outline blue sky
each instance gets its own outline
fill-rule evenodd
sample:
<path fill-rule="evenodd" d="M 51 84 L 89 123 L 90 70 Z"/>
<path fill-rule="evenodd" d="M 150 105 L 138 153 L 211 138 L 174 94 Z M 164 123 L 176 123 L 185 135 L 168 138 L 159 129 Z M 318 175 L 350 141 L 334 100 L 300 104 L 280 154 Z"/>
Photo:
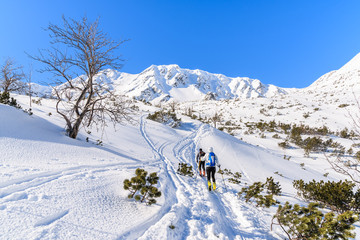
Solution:
<path fill-rule="evenodd" d="M 39 0 L 1 1 L 0 18 L 0 64 L 8 57 L 12 57 L 27 69 L 32 64 L 34 70 L 33 82 L 45 82 L 49 76 L 35 72 L 41 65 L 29 59 L 25 53 L 36 54 L 39 48 L 48 48 L 50 39 L 47 32 L 43 30 L 50 23 L 61 24 L 61 15 L 79 20 L 84 14 L 93 21 L 99 16 L 101 28 L 114 40 L 131 39 L 120 47 L 119 53 L 127 60 L 121 71 L 132 73 L 139 73 L 151 65 L 176 64 L 183 68 L 200 69 L 214 73 L 221 73 L 230 77 L 245 77 L 256 78 L 265 83 L 285 87 L 303 88 L 308 86 L 324 73 L 338 69 L 360 52 L 360 0 L 318 0 L 314 1 L 304 0 L 300 1 L 278 0 L 176 0 L 132 0 L 104 1 L 80 0 L 75 1 Z"/>

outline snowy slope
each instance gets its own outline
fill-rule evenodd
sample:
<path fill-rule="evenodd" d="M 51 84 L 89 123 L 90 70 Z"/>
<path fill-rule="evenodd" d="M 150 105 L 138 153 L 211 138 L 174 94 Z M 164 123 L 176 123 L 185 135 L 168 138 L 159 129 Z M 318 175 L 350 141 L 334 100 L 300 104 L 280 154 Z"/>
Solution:
<path fill-rule="evenodd" d="M 31 91 L 33 96 L 49 98 L 51 95 L 52 97 L 52 88 L 50 86 L 46 86 L 35 83 L 31 83 Z"/>
<path fill-rule="evenodd" d="M 34 115 L 30 116 L 22 111 L 0 104 L 0 239 L 284 239 L 284 234 L 277 228 L 270 232 L 271 217 L 276 208 L 262 209 L 237 197 L 237 192 L 243 187 L 256 181 L 264 181 L 271 176 L 280 182 L 283 192 L 278 201 L 305 204 L 297 197 L 291 181 L 298 179 L 309 181 L 313 179 L 338 180 L 345 178 L 332 170 L 322 154 L 311 154 L 310 158 L 305 157 L 302 149 L 293 148 L 284 150 L 278 147 L 279 139 L 274 139 L 270 133 L 260 137 L 257 133 L 247 133 L 245 126 L 246 122 L 271 121 L 290 123 L 301 123 L 319 127 L 325 125 L 336 130 L 351 126 L 346 115 L 349 111 L 356 111 L 353 97 L 343 93 L 352 85 L 356 88 L 359 65 L 358 55 L 349 63 L 339 70 L 325 75 L 308 88 L 284 90 L 270 85 L 263 85 L 260 81 L 243 78 L 230 78 L 197 70 L 184 70 L 175 65 L 165 66 L 152 66 L 140 74 L 127 74 L 110 70 L 104 71 L 98 80 L 132 97 L 154 102 L 171 97 L 184 100 L 176 110 L 183 123 L 180 128 L 173 129 L 161 124 L 147 120 L 145 115 L 158 109 L 138 102 L 139 110 L 136 124 L 113 127 L 109 125 L 104 134 L 93 129 L 90 134 L 82 130 L 77 141 L 64 136 L 64 122 L 55 112 L 55 100 L 42 99 L 41 104 L 32 104 Z M 242 173 L 241 185 L 234 185 L 225 180 L 230 176 L 217 174 L 218 193 L 209 193 L 206 187 L 206 180 L 198 176 L 191 178 L 175 173 L 180 162 L 188 163 L 196 169 L 195 155 L 198 148 L 207 149 L 212 146 L 223 168 Z M 123 180 L 133 176 L 135 169 L 140 167 L 159 174 L 162 196 L 155 205 L 149 206 L 127 199 L 128 192 L 123 189 Z M 231 136 L 208 125 L 181 115 L 189 107 L 202 118 L 210 117 L 217 112 L 222 116 L 222 127 L 227 120 L 234 129 Z M 29 97 L 14 95 L 25 110 L 29 108 Z M 201 101 L 211 91 L 218 100 Z M 348 148 L 354 142 L 339 139 Z M 347 102 L 347 108 L 338 106 Z M 291 160 L 286 160 L 283 156 L 291 156 Z M 359 237 L 360 228 L 357 223 L 357 233 Z M 98 145 L 100 139 L 103 143 Z"/>
<path fill-rule="evenodd" d="M 216 235 L 223 239 L 234 239 L 241 236 L 241 230 L 232 229 L 240 224 L 236 221 L 225 216 L 233 212 L 225 206 L 220 207 L 221 199 L 209 194 L 202 179 L 186 179 L 175 173 L 178 161 L 185 161 L 194 164 L 194 139 L 199 137 L 199 133 L 186 130 L 174 130 L 157 123 L 149 122 L 142 117 L 136 131 L 132 126 L 123 127 L 118 132 L 117 141 L 111 146 L 106 144 L 102 147 L 79 140 L 73 140 L 63 136 L 59 127 L 39 117 L 31 116 L 7 106 L 0 105 L 0 111 L 5 118 L 1 118 L 1 126 L 0 151 L 2 155 L 1 165 L 0 214 L 1 238 L 22 239 L 26 238 L 35 239 L 122 239 L 159 239 L 212 238 Z M 127 193 L 122 189 L 122 183 L 125 178 L 129 178 L 136 167 L 144 167 L 149 171 L 155 171 L 160 173 L 163 196 L 158 205 L 147 207 L 126 198 Z M 168 227 L 171 223 L 178 228 L 174 231 Z M 193 125 L 194 129 L 204 129 L 199 125 Z M 264 231 L 268 226 L 257 226 Z M 256 239 L 258 233 L 254 233 L 252 239 Z M 199 213 L 203 218 L 198 219 Z"/>
<path fill-rule="evenodd" d="M 1 155 L 0 188 L 0 239 L 280 239 L 284 237 L 279 229 L 270 232 L 270 221 L 274 208 L 269 210 L 258 208 L 237 198 L 237 193 L 244 184 L 250 184 L 255 181 L 263 181 L 270 176 L 281 182 L 284 195 L 279 199 L 283 201 L 299 202 L 291 185 L 292 180 L 301 178 L 305 180 L 324 179 L 323 172 L 330 172 L 330 179 L 341 179 L 342 177 L 332 172 L 325 160 L 310 161 L 303 158 L 301 153 L 292 153 L 294 161 L 283 160 L 283 153 L 264 146 L 260 140 L 253 140 L 251 145 L 202 123 L 183 117 L 183 125 L 178 129 L 173 129 L 161 124 L 146 120 L 142 111 L 138 116 L 138 124 L 133 125 L 119 126 L 116 131 L 109 126 L 102 138 L 95 130 L 90 134 L 83 132 L 77 141 L 64 136 L 61 121 L 56 115 L 48 116 L 48 110 L 53 111 L 54 101 L 43 99 L 42 104 L 33 106 L 34 115 L 30 116 L 19 110 L 0 104 L 0 151 Z M 225 181 L 217 173 L 218 194 L 209 193 L 204 179 L 198 176 L 191 178 L 178 175 L 176 171 L 179 162 L 184 162 L 196 167 L 195 154 L 199 147 L 206 148 L 213 146 L 223 167 L 243 173 L 242 184 L 238 186 Z M 132 177 L 137 167 L 145 168 L 148 172 L 157 172 L 160 177 L 160 189 L 163 194 L 156 205 L 149 206 L 127 199 L 127 192 L 122 188 L 124 179 Z M 27 97 L 17 96 L 22 105 L 26 107 Z M 96 139 L 103 139 L 103 146 L 96 145 Z M 306 160 L 306 171 L 299 165 Z M 174 225 L 176 229 L 170 229 L 169 225 Z M 86 136 L 90 138 L 90 142 L 85 141 Z M 273 173 L 280 172 L 282 176 Z"/>

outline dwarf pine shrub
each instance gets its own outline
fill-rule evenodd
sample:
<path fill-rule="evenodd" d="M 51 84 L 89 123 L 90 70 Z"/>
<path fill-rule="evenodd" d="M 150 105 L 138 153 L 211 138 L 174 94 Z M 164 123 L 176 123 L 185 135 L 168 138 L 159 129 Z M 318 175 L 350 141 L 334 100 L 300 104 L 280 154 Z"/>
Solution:
<path fill-rule="evenodd" d="M 284 149 L 286 149 L 290 148 L 290 146 L 287 140 L 286 140 L 283 142 L 278 143 L 278 146 Z"/>
<path fill-rule="evenodd" d="M 281 189 L 279 183 L 275 183 L 272 177 L 269 178 L 268 177 L 266 183 L 259 182 L 255 182 L 255 183 L 247 187 L 242 188 L 242 190 L 238 193 L 238 197 L 240 197 L 244 198 L 246 202 L 249 202 L 252 198 L 256 202 L 256 206 L 265 207 L 269 208 L 270 207 L 277 204 L 278 203 L 273 197 L 274 195 L 278 195 L 281 193 Z"/>
<path fill-rule="evenodd" d="M 10 96 L 9 92 L 2 92 L 4 93 L 0 93 L 0 103 L 4 104 L 20 109 L 21 107 L 13 97 L 10 98 Z"/>
<path fill-rule="evenodd" d="M 273 206 L 279 203 L 279 202 L 274 199 L 272 194 L 267 194 L 269 195 L 259 195 L 256 201 L 257 205 L 257 206 L 269 208 L 272 206 Z"/>
<path fill-rule="evenodd" d="M 322 180 L 318 182 L 314 180 L 306 184 L 303 180 L 295 180 L 293 183 L 294 188 L 297 189 L 297 194 L 304 199 L 310 201 L 314 201 L 323 205 L 339 213 L 351 210 L 360 213 L 360 190 L 354 192 L 355 183 L 351 182 L 347 180 L 338 182 L 332 181 L 325 182 Z"/>
<path fill-rule="evenodd" d="M 347 211 L 341 214 L 337 215 L 333 212 L 329 212 L 324 214 L 318 209 L 319 205 L 318 203 L 311 203 L 307 206 L 301 207 L 296 204 L 293 206 L 287 202 L 286 202 L 284 206 L 280 205 L 276 213 L 273 217 L 271 225 L 271 231 L 274 225 L 279 225 L 288 237 L 290 240 L 301 239 L 307 239 L 311 240 L 320 239 L 325 239 L 330 240 L 355 238 L 355 233 L 351 232 L 356 228 L 352 225 L 359 219 L 352 211 Z"/>
<path fill-rule="evenodd" d="M 276 195 L 280 195 L 281 193 L 281 187 L 279 183 L 280 182 L 275 182 L 273 178 L 274 177 L 268 177 L 265 184 L 266 190 L 268 194 Z"/>
<path fill-rule="evenodd" d="M 228 179 L 229 182 L 235 184 L 239 184 L 241 183 L 240 179 L 242 176 L 243 175 L 239 172 L 235 172 L 234 174 L 231 170 L 224 168 L 226 169 L 220 169 L 219 168 L 218 173 L 223 175 L 224 174 L 230 176 Z"/>
<path fill-rule="evenodd" d="M 175 113 L 171 112 L 170 111 L 166 112 L 163 110 L 159 111 L 157 111 L 152 114 L 149 114 L 147 118 L 148 119 L 161 123 L 164 123 L 174 128 L 179 126 L 181 122 L 181 119 L 178 119 Z"/>
<path fill-rule="evenodd" d="M 133 198 L 138 201 L 143 202 L 144 202 L 148 205 L 150 205 L 156 203 L 155 197 L 156 198 L 161 196 L 161 191 L 157 190 L 159 189 L 154 186 L 158 183 L 159 178 L 156 172 L 151 173 L 149 177 L 147 172 L 143 169 L 139 168 L 135 170 L 135 174 L 136 176 L 130 179 L 125 179 L 124 182 L 124 189 L 131 191 L 127 198 Z"/>
<path fill-rule="evenodd" d="M 239 184 L 241 183 L 240 179 L 242 176 L 243 175 L 239 172 L 236 172 L 232 174 L 232 177 L 231 177 L 227 180 L 231 183 L 235 184 Z"/>
<path fill-rule="evenodd" d="M 188 163 L 179 163 L 177 171 L 177 173 L 181 175 L 193 177 L 194 175 L 193 168 L 192 166 L 187 164 Z"/>
<path fill-rule="evenodd" d="M 243 187 L 241 191 L 238 194 L 239 198 L 240 197 L 242 196 L 245 200 L 246 202 L 250 201 L 250 199 L 254 198 L 258 198 L 258 197 L 264 189 L 264 184 L 260 182 L 256 182 L 251 185 L 247 187 Z"/>

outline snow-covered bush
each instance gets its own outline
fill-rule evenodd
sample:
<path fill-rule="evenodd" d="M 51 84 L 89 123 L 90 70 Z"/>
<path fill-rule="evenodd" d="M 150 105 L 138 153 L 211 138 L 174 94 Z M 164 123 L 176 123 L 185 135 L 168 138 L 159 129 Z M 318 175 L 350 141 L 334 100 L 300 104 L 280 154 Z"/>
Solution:
<path fill-rule="evenodd" d="M 32 99 L 32 103 L 36 104 L 41 106 L 43 104 L 41 102 L 42 98 L 38 98 L 40 99 Z"/>
<path fill-rule="evenodd" d="M 179 163 L 177 171 L 177 173 L 181 175 L 193 177 L 194 175 L 193 168 L 192 166 L 187 164 L 188 163 Z"/>
<path fill-rule="evenodd" d="M 147 173 L 148 174 L 144 169 L 137 168 L 135 172 L 136 176 L 130 179 L 125 179 L 124 182 L 124 189 L 131 191 L 127 198 L 135 198 L 135 200 L 142 202 L 146 202 L 147 205 L 150 205 L 156 203 L 155 197 L 156 198 L 161 196 L 161 192 L 155 186 L 158 182 L 159 178 L 156 172 L 151 173 L 148 177 Z"/>
<path fill-rule="evenodd" d="M 305 152 L 305 156 L 309 156 L 310 152 L 315 151 L 320 151 L 318 150 L 326 151 L 327 148 L 324 142 L 318 137 L 311 137 L 313 138 L 308 137 L 302 142 L 303 148 Z"/>
<path fill-rule="evenodd" d="M 152 114 L 149 114 L 147 118 L 148 119 L 158 122 L 163 123 L 170 126 L 174 128 L 180 126 L 181 122 L 181 119 L 178 119 L 175 113 L 170 112 L 166 112 L 163 110 L 159 111 L 157 111 Z"/>

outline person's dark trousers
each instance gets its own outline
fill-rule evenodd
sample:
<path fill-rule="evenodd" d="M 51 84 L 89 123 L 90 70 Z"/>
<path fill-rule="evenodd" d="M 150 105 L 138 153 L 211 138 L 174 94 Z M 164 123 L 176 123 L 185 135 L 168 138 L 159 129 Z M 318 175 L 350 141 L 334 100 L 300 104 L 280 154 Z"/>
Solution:
<path fill-rule="evenodd" d="M 213 187 L 214 191 L 216 189 L 216 185 L 215 176 L 216 168 L 214 167 L 206 167 L 207 176 L 208 184 L 209 191 L 211 191 L 211 178 L 213 183 Z"/>

